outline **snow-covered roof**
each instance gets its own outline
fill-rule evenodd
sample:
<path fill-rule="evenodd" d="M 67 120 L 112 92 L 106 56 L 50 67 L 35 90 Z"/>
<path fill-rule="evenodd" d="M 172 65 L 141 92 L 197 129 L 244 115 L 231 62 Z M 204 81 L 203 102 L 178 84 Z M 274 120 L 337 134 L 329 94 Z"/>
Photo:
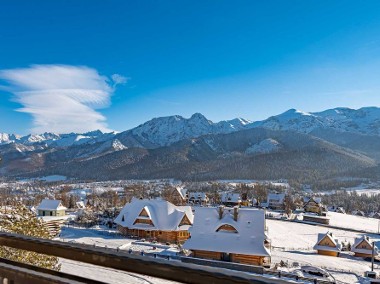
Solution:
<path fill-rule="evenodd" d="M 371 212 L 368 216 L 371 218 L 379 218 L 380 217 L 380 213 L 378 212 Z"/>
<path fill-rule="evenodd" d="M 80 202 L 76 202 L 76 207 L 79 209 L 84 209 L 86 207 L 83 201 L 78 201 Z"/>
<path fill-rule="evenodd" d="M 63 206 L 60 200 L 55 200 L 43 199 L 37 209 L 38 210 L 66 210 L 67 208 Z"/>
<path fill-rule="evenodd" d="M 307 197 L 304 197 L 303 199 L 304 203 L 308 203 L 309 201 L 313 201 L 318 204 L 321 204 L 322 199 L 320 198 L 322 197 L 309 197 L 311 198 Z"/>
<path fill-rule="evenodd" d="M 352 213 L 352 215 L 363 216 L 365 216 L 365 213 L 363 211 L 359 210 L 354 210 Z"/>
<path fill-rule="evenodd" d="M 176 190 L 180 195 L 182 199 L 185 199 L 186 197 L 187 189 L 182 187 L 178 187 L 177 185 Z"/>
<path fill-rule="evenodd" d="M 267 197 L 267 202 L 269 203 L 274 201 L 275 202 L 281 203 L 284 202 L 285 196 L 285 194 L 283 193 L 269 193 Z"/>
<path fill-rule="evenodd" d="M 219 208 L 200 207 L 195 209 L 195 215 L 193 227 L 190 228 L 191 238 L 184 243 L 183 248 L 190 250 L 199 250 L 232 253 L 262 256 L 270 256 L 269 250 L 264 246 L 264 242 L 267 238 L 264 230 L 265 224 L 265 215 L 264 210 L 244 208 L 238 209 L 238 218 L 236 222 L 233 217 L 234 209 L 232 208 L 223 210 L 223 216 L 219 220 Z M 232 226 L 237 232 L 218 230 L 223 225 Z"/>
<path fill-rule="evenodd" d="M 201 200 L 204 201 L 208 200 L 208 198 L 205 192 L 190 192 L 189 195 L 189 199 Z"/>
<path fill-rule="evenodd" d="M 320 250 L 329 251 L 340 252 L 342 248 L 342 246 L 338 239 L 330 232 L 325 233 L 327 234 L 319 233 L 318 236 L 318 240 L 315 246 L 314 247 L 315 250 Z M 334 246 L 335 247 L 323 245 L 322 246 L 321 241 L 327 238 L 331 241 Z"/>
<path fill-rule="evenodd" d="M 355 238 L 355 241 L 351 248 L 352 253 L 353 252 L 367 254 L 372 254 L 372 244 L 368 236 L 364 235 L 358 238 Z M 376 256 L 379 252 L 379 251 L 376 245 L 375 246 L 375 254 Z M 369 248 L 363 248 L 359 245 L 362 244 Z"/>
<path fill-rule="evenodd" d="M 131 202 L 125 205 L 118 216 L 116 218 L 114 222 L 123 227 L 127 227 L 132 229 L 136 229 L 170 231 L 183 230 L 188 229 L 189 225 L 179 225 L 184 217 L 187 216 L 188 220 L 193 224 L 194 216 L 190 206 L 176 206 L 171 203 L 164 200 L 156 199 L 152 200 L 144 199 L 142 200 L 133 198 Z M 153 225 L 139 223 L 135 223 L 137 219 L 147 219 L 152 221 Z M 148 216 L 148 217 L 139 216 L 144 209 Z"/>
<path fill-rule="evenodd" d="M 223 193 L 221 197 L 221 201 L 224 203 L 230 202 L 237 203 L 241 202 L 240 194 L 239 193 L 235 193 L 225 192 L 227 193 Z"/>

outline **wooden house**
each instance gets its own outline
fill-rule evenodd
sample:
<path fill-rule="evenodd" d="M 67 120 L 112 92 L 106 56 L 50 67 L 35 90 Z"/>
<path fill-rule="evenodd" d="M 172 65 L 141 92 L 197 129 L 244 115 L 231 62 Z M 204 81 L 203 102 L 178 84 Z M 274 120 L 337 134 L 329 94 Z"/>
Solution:
<path fill-rule="evenodd" d="M 325 233 L 327 234 L 318 234 L 318 240 L 315 246 L 314 245 L 314 249 L 318 251 L 318 254 L 330 256 L 338 257 L 342 249 L 342 246 L 338 239 L 330 232 Z"/>
<path fill-rule="evenodd" d="M 193 204 L 203 205 L 207 205 L 209 203 L 209 199 L 206 193 L 202 192 L 190 192 L 188 195 L 188 203 Z"/>
<path fill-rule="evenodd" d="M 118 230 L 124 235 L 154 240 L 161 242 L 178 243 L 182 243 L 190 237 L 188 230 L 192 224 L 194 219 L 192 210 L 190 206 L 176 206 L 164 200 L 132 199 L 131 203 L 126 204 L 114 221 L 118 226 Z"/>
<path fill-rule="evenodd" d="M 183 248 L 191 251 L 191 256 L 195 258 L 211 259 L 212 260 L 232 262 L 250 265 L 269 266 L 271 260 L 270 245 L 265 232 L 265 214 L 263 210 L 248 208 L 225 208 L 222 206 L 218 208 L 202 207 L 196 208 L 195 213 L 194 225 L 190 229 L 191 237 L 184 243 Z"/>
<path fill-rule="evenodd" d="M 67 208 L 63 206 L 61 201 L 59 200 L 55 200 L 43 199 L 40 204 L 37 208 L 37 215 L 40 216 L 65 216 L 66 214 L 66 210 Z"/>
<path fill-rule="evenodd" d="M 356 238 L 354 243 L 351 248 L 351 251 L 354 252 L 355 256 L 359 257 L 370 258 L 372 257 L 372 245 L 371 241 L 368 236 L 364 236 L 366 235 L 363 236 L 359 238 Z M 379 252 L 377 247 L 375 245 L 375 256 L 377 256 Z"/>
<path fill-rule="evenodd" d="M 267 197 L 267 202 L 265 203 L 266 207 L 271 209 L 274 210 L 282 211 L 285 210 L 285 194 L 283 193 L 269 193 Z"/>
<path fill-rule="evenodd" d="M 320 214 L 325 211 L 327 211 L 326 209 L 321 202 L 321 198 L 316 197 L 312 197 L 310 198 L 305 198 L 304 201 L 304 211 L 307 212 L 313 213 Z"/>
<path fill-rule="evenodd" d="M 173 188 L 170 193 L 170 197 L 166 200 L 177 206 L 185 205 L 187 202 L 188 198 L 187 189 L 182 187 L 178 187 L 178 186 Z"/>
<path fill-rule="evenodd" d="M 236 193 L 226 192 L 221 195 L 221 203 L 226 206 L 238 206 L 240 205 L 242 201 L 239 193 Z"/>

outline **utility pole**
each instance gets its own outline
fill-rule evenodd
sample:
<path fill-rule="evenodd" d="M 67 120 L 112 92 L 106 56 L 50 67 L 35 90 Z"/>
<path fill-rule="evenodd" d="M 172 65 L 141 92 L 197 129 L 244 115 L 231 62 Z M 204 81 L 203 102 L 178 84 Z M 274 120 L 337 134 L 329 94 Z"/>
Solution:
<path fill-rule="evenodd" d="M 375 242 L 372 242 L 372 253 L 371 266 L 371 270 L 373 273 L 374 269 L 374 263 L 375 249 Z"/>

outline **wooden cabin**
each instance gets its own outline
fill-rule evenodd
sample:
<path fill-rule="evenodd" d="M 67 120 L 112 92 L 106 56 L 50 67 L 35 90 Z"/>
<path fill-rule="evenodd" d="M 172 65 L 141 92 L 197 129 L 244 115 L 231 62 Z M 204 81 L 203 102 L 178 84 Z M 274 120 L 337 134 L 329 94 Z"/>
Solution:
<path fill-rule="evenodd" d="M 170 199 L 167 200 L 177 206 L 185 205 L 187 202 L 188 198 L 187 189 L 182 187 L 174 187 L 170 194 Z"/>
<path fill-rule="evenodd" d="M 225 208 L 222 206 L 218 208 L 202 207 L 196 208 L 195 213 L 194 226 L 190 229 L 191 237 L 184 243 L 183 248 L 191 251 L 191 256 L 195 258 L 199 258 L 239 263 L 248 265 L 269 266 L 271 260 L 270 245 L 265 232 L 265 215 L 264 210 L 245 208 Z"/>
<path fill-rule="evenodd" d="M 190 206 L 176 206 L 164 200 L 132 199 L 131 203 L 126 204 L 114 221 L 118 225 L 118 229 L 123 235 L 154 240 L 161 242 L 178 243 L 182 243 L 188 239 L 190 235 L 188 231 L 189 227 L 192 225 L 194 217 Z"/>
<path fill-rule="evenodd" d="M 351 251 L 354 252 L 355 256 L 360 257 L 367 258 L 371 258 L 372 256 L 372 245 L 371 241 L 368 236 L 364 236 L 366 235 L 363 236 L 359 238 L 356 238 L 354 243 L 351 248 Z M 377 247 L 375 245 L 375 256 L 377 256 L 379 252 Z"/>
<path fill-rule="evenodd" d="M 341 243 L 339 241 L 331 232 L 327 232 L 326 234 L 318 234 L 318 240 L 315 246 L 314 247 L 315 250 L 317 250 L 318 254 L 322 255 L 338 257 L 340 254 L 342 247 Z"/>

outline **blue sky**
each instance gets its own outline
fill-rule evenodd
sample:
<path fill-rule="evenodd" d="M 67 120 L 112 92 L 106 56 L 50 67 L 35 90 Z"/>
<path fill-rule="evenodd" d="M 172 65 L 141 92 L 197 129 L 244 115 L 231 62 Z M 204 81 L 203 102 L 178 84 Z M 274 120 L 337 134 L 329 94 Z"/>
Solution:
<path fill-rule="evenodd" d="M 107 130 L 126 130 L 154 117 L 178 114 L 187 117 L 196 112 L 200 112 L 213 121 L 242 117 L 252 120 L 259 120 L 293 108 L 309 111 L 316 111 L 336 107 L 380 106 L 380 30 L 380 1 L 306 1 L 302 0 L 234 1 L 95 1 L 19 1 L 1 1 L 0 9 L 0 132 L 25 133 L 45 131 L 66 132 L 70 129 L 84 131 L 96 128 Z"/>

